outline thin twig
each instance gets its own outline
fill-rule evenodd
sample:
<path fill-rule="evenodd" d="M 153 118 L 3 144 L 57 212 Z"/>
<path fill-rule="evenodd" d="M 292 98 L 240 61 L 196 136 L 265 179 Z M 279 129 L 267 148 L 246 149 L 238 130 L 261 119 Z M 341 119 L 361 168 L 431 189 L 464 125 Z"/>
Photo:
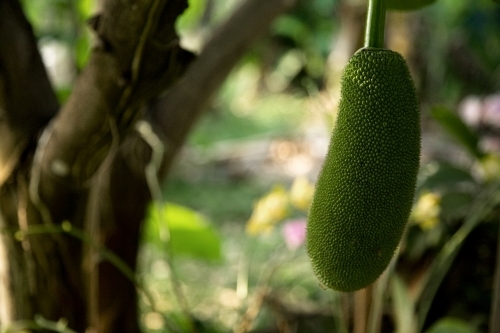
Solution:
<path fill-rule="evenodd" d="M 160 181 L 158 176 L 163 160 L 165 149 L 164 145 L 153 130 L 149 123 L 141 120 L 136 125 L 136 130 L 150 147 L 152 149 L 152 153 L 150 161 L 145 168 L 145 175 L 150 192 L 154 202 L 159 218 L 165 221 L 168 227 L 168 219 L 166 218 L 164 201 L 161 190 Z M 172 286 L 175 296 L 185 316 L 190 322 L 191 327 L 193 327 L 193 317 L 189 310 L 187 299 L 184 293 L 179 279 L 175 271 L 171 254 L 171 251 L 167 251 L 167 258 L 166 262 L 169 268 Z M 162 240 L 169 244 L 170 234 L 169 230 L 167 226 L 164 236 Z"/>
<path fill-rule="evenodd" d="M 283 250 L 284 246 L 283 244 L 277 247 L 271 254 L 269 259 L 261 270 L 255 289 L 253 301 L 249 306 L 239 322 L 240 323 L 233 328 L 233 333 L 245 333 L 250 331 L 265 301 L 271 290 L 271 283 L 272 279 L 276 273 L 285 263 L 282 257 L 279 256 Z M 248 258 L 242 261 L 248 265 Z M 297 254 L 296 254 L 290 259 L 291 263 Z M 248 275 L 248 266 L 245 271 Z"/>
<path fill-rule="evenodd" d="M 48 320 L 38 315 L 37 315 L 34 320 L 22 320 L 16 321 L 4 327 L 0 327 L 0 333 L 11 333 L 33 331 L 44 331 L 49 330 L 53 332 L 64 333 L 77 333 L 77 332 L 67 327 L 67 322 L 62 319 L 56 322 Z"/>
<path fill-rule="evenodd" d="M 29 195 L 32 202 L 37 209 L 40 214 L 43 223 L 49 225 L 53 224 L 51 214 L 49 209 L 41 199 L 39 193 L 39 187 L 42 171 L 42 164 L 45 153 L 49 140 L 53 133 L 54 127 L 54 123 L 52 120 L 45 128 L 40 137 L 38 143 L 34 156 L 31 170 L 31 174 L 29 186 Z"/>
<path fill-rule="evenodd" d="M 140 280 L 137 279 L 134 270 L 122 259 L 116 254 L 105 246 L 90 237 L 82 230 L 65 221 L 60 225 L 32 225 L 26 230 L 17 230 L 13 231 L 6 228 L 0 229 L 0 233 L 6 233 L 13 234 L 16 240 L 21 241 L 28 236 L 47 234 L 61 234 L 63 233 L 71 236 L 96 249 L 102 257 L 108 261 L 130 281 L 134 284 L 138 291 L 142 292 L 148 300 L 153 311 L 162 315 L 166 326 L 171 332 L 181 333 L 182 331 L 163 314 L 157 310 L 155 301 L 153 296 Z"/>

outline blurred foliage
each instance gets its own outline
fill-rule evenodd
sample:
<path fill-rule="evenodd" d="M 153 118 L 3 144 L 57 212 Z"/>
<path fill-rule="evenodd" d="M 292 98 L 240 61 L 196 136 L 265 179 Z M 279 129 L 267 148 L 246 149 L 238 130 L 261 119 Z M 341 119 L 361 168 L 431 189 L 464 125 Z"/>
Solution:
<path fill-rule="evenodd" d="M 463 320 L 454 318 L 443 318 L 429 329 L 425 333 L 477 333 L 478 331 L 470 324 Z"/>
<path fill-rule="evenodd" d="M 286 317 L 301 332 L 333 331 L 330 326 L 343 327 L 342 318 L 349 306 L 340 294 L 321 290 L 311 270 L 303 244 L 306 212 L 313 191 L 314 167 L 303 177 L 268 174 L 264 171 L 274 161 L 266 155 L 261 169 L 233 172 L 233 163 L 242 153 L 220 157 L 221 147 L 242 145 L 243 156 L 250 156 L 254 153 L 242 144 L 279 138 L 301 140 L 318 138 L 318 128 L 329 132 L 336 102 L 333 66 L 334 53 L 347 51 L 343 38 L 356 26 L 364 23 L 359 11 L 365 0 L 299 0 L 296 7 L 275 21 L 269 35 L 258 42 L 234 70 L 189 139 L 185 155 L 167 183 L 164 193 L 168 201 L 163 208 L 152 206 L 144 227 L 139 273 L 156 297 L 158 309 L 187 330 L 191 324 L 181 311 L 175 289 L 164 281 L 180 283 L 186 292 L 187 302 L 200 332 L 228 332 L 249 318 L 255 332 L 283 329 Z M 389 0 L 389 6 L 420 10 L 389 13 L 405 24 L 388 26 L 388 40 L 406 29 L 408 33 L 400 37 L 408 46 L 406 55 L 418 86 L 422 109 L 424 139 L 437 137 L 435 146 L 426 144 L 416 190 L 414 208 L 384 302 L 383 332 L 414 333 L 485 332 L 491 292 L 491 274 L 498 216 L 498 205 L 486 205 L 498 195 L 488 192 L 500 179 L 500 62 L 500 6 L 492 0 Z M 39 41 L 41 50 L 61 101 L 65 101 L 71 92 L 72 82 L 88 60 L 92 37 L 85 22 L 95 13 L 96 0 L 21 0 Z M 210 34 L 243 0 L 189 0 L 190 7 L 179 19 L 176 26 L 184 42 L 199 50 Z M 146 301 L 141 301 L 141 321 L 148 332 L 166 332 L 164 320 Z M 316 163 L 322 149 L 312 145 L 308 149 Z M 432 303 L 426 314 L 421 311 L 423 301 Z M 67 64 L 57 72 L 57 63 Z M 61 72 L 68 76 L 61 81 Z"/>
<path fill-rule="evenodd" d="M 39 1 L 21 0 L 25 13 L 33 27 L 35 34 L 38 39 L 43 59 L 46 65 L 52 83 L 55 88 L 60 102 L 64 102 L 69 97 L 77 73 L 85 66 L 89 57 L 92 37 L 86 22 L 94 13 L 96 5 L 94 0 L 53 0 Z"/>
<path fill-rule="evenodd" d="M 395 333 L 414 333 L 417 331 L 416 327 L 417 321 L 415 312 L 416 308 L 416 304 L 412 298 L 409 288 L 402 278 L 395 273 L 392 277 L 392 286 L 391 290 L 392 304 L 392 310 L 394 314 L 395 329 Z"/>
<path fill-rule="evenodd" d="M 206 9 L 206 0 L 188 0 L 188 8 L 184 12 L 178 19 L 176 23 L 176 30 L 182 30 L 193 29 L 198 26 Z"/>
<path fill-rule="evenodd" d="M 246 232 L 251 235 L 266 234 L 270 233 L 276 224 L 293 214 L 293 209 L 300 211 L 303 215 L 307 214 L 308 209 L 313 196 L 314 188 L 313 184 L 305 177 L 299 177 L 294 180 L 288 193 L 283 186 L 277 185 L 269 192 L 259 199 L 254 206 L 253 212 L 246 225 Z M 290 229 L 289 237 L 295 237 L 293 229 Z M 300 233 L 302 231 L 296 230 Z"/>
<path fill-rule="evenodd" d="M 437 0 L 388 0 L 386 5 L 388 9 L 393 10 L 416 10 L 429 5 L 435 2 Z"/>
<path fill-rule="evenodd" d="M 426 21 L 429 29 L 434 32 L 421 42 L 429 48 L 421 50 L 428 64 L 428 70 L 434 71 L 432 75 L 429 71 L 426 90 L 432 95 L 432 102 L 444 101 L 453 102 L 467 94 L 473 93 L 486 94 L 491 93 L 499 89 L 498 59 L 500 58 L 500 37 L 498 33 L 500 29 L 500 8 L 491 1 L 487 0 L 475 1 L 468 0 L 464 1 L 440 0 L 437 4 L 422 10 L 422 19 Z"/>
<path fill-rule="evenodd" d="M 442 199 L 440 195 L 435 193 L 428 192 L 421 194 L 412 212 L 412 217 L 415 222 L 420 225 L 423 230 L 433 229 L 439 222 L 439 218 L 441 209 L 440 205 Z"/>
<path fill-rule="evenodd" d="M 216 226 L 222 227 L 226 221 L 245 221 L 248 217 L 249 203 L 253 202 L 260 196 L 267 186 L 254 180 L 243 180 L 236 182 L 222 181 L 214 181 L 206 179 L 200 179 L 194 182 L 187 182 L 179 176 L 167 182 L 164 193 L 167 200 L 192 208 L 211 218 Z M 196 188 L 196 195 L 193 195 L 193 188 Z M 228 198 L 232 199 L 228 204 Z"/>
<path fill-rule="evenodd" d="M 161 206 L 157 204 L 151 205 L 145 223 L 143 233 L 143 237 L 145 241 L 156 246 L 160 249 L 167 251 L 172 255 L 189 255 L 198 259 L 213 260 L 221 259 L 221 240 L 206 218 L 190 209 L 173 203 L 167 203 Z"/>
<path fill-rule="evenodd" d="M 301 89 L 307 92 L 311 92 L 310 84 L 316 87 L 313 89 L 320 89 L 323 84 L 322 80 L 326 69 L 326 61 L 331 49 L 331 37 L 336 25 L 334 19 L 332 25 L 332 20 L 334 16 L 334 11 L 337 1 L 316 0 L 312 1 L 299 0 L 297 6 L 289 13 L 277 19 L 272 30 L 272 35 L 283 49 L 283 56 L 290 55 L 287 50 L 295 50 L 296 62 L 300 65 L 291 72 L 288 66 L 288 74 L 286 66 L 282 71 L 283 75 L 289 75 L 289 80 L 293 79 L 296 86 Z M 276 64 L 282 64 L 281 61 Z"/>
<path fill-rule="evenodd" d="M 452 271 L 455 258 L 471 250 L 462 248 L 476 228 L 485 223 L 498 222 L 495 218 L 500 200 L 499 150 L 484 152 L 479 147 L 483 138 L 481 134 L 475 134 L 472 130 L 457 113 L 442 107 L 434 107 L 431 115 L 441 127 L 462 149 L 470 154 L 468 167 L 460 166 L 456 161 L 452 163 L 438 159 L 432 160 L 422 166 L 419 175 L 416 194 L 417 199 L 411 217 L 414 222 L 420 226 L 420 231 L 410 226 L 401 257 L 402 262 L 414 261 L 418 262 L 431 252 L 433 258 L 427 274 L 418 309 L 418 330 L 425 328 L 427 313 L 433 309 L 434 297 L 444 288 L 439 287 L 447 275 Z M 470 327 L 454 321 L 442 320 L 427 331 L 434 332 L 477 331 Z M 461 315 L 468 315 L 470 310 L 460 310 Z M 489 294 L 487 301 L 487 309 L 491 299 Z M 478 287 L 468 286 L 471 290 Z M 483 292 L 476 289 L 477 294 Z M 461 302 L 472 301 L 466 299 Z"/>
<path fill-rule="evenodd" d="M 189 138 L 189 143 L 199 148 L 209 147 L 219 142 L 244 139 L 251 140 L 267 137 L 280 137 L 292 135 L 304 120 L 307 115 L 304 111 L 305 105 L 305 99 L 285 92 L 272 94 L 260 90 L 260 71 L 257 65 L 251 62 L 245 62 L 232 73 L 221 89 L 212 108 L 200 121 L 196 129 Z"/>
<path fill-rule="evenodd" d="M 459 117 L 457 114 L 443 107 L 434 107 L 431 112 L 432 117 L 442 126 L 445 127 L 446 131 L 451 135 L 458 141 L 476 158 L 482 158 L 484 154 L 478 146 L 479 139 L 465 124 Z"/>
<path fill-rule="evenodd" d="M 246 230 L 250 235 L 267 234 L 271 232 L 274 225 L 285 217 L 288 213 L 287 209 L 288 207 L 288 196 L 285 190 L 282 186 L 275 186 L 272 190 L 257 202 L 255 206 L 251 217 L 246 226 Z"/>

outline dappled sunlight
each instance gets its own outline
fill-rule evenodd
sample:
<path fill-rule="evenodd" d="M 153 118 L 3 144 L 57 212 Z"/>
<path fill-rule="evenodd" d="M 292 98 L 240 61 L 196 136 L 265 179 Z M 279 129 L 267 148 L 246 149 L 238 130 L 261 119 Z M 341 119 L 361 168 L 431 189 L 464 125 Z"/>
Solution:
<path fill-rule="evenodd" d="M 222 230 L 226 262 L 220 267 L 201 268 L 203 277 L 210 275 L 211 282 L 219 284 L 201 292 L 196 290 L 206 283 L 189 275 L 194 264 L 177 262 L 183 271 L 183 279 L 188 273 L 193 311 L 201 318 L 211 319 L 229 330 L 250 320 L 255 326 L 273 321 L 273 300 L 290 312 L 297 311 L 320 313 L 321 306 L 332 301 L 314 279 L 304 246 L 306 219 L 314 188 L 314 184 L 327 150 L 339 103 L 339 83 L 336 67 L 343 68 L 333 59 L 342 59 L 351 46 L 338 39 L 329 55 L 331 63 L 324 59 L 321 66 L 329 66 L 323 81 L 311 88 L 310 81 L 300 79 L 310 60 L 300 49 L 288 49 L 273 57 L 273 61 L 261 63 L 252 58 L 238 67 L 221 90 L 211 110 L 201 122 L 181 156 L 179 163 L 173 174 L 179 182 L 191 183 L 192 191 L 182 199 L 209 215 L 219 216 L 222 207 L 234 205 L 233 216 L 214 220 L 214 224 Z M 423 121 L 422 165 L 407 236 L 400 249 L 401 271 L 411 266 L 420 273 L 398 284 L 398 293 L 412 293 L 412 302 L 417 299 L 422 287 L 421 275 L 432 274 L 427 263 L 419 260 L 436 254 L 447 239 L 466 217 L 482 184 L 498 176 L 498 149 L 488 141 L 488 134 L 478 136 L 479 148 L 489 152 L 482 160 L 476 160 L 467 153 L 460 135 L 446 129 L 447 124 L 431 118 L 424 100 L 421 109 Z M 481 123 L 496 127 L 496 93 L 486 98 L 471 96 L 455 101 L 456 108 L 451 111 L 458 114 L 466 125 L 476 130 Z M 409 36 L 414 29 L 407 23 L 411 14 L 391 15 L 391 24 L 402 29 L 391 34 L 390 43 L 410 58 L 416 51 Z M 242 187 L 213 204 L 217 187 L 227 189 L 228 184 L 240 184 L 256 190 L 250 195 L 243 195 Z M 212 196 L 196 191 L 196 185 L 212 187 Z M 177 187 L 168 188 L 167 192 L 175 201 Z M 421 79 L 421 68 L 412 67 L 412 73 Z M 442 98 L 454 99 L 455 94 L 442 92 Z M 443 78 L 436 72 L 432 79 L 439 83 Z M 246 203 L 240 203 L 237 198 L 245 196 Z M 280 24 L 294 24 L 293 19 Z M 494 132 L 489 141 L 499 136 Z M 296 26 L 298 34 L 304 26 Z M 395 310 L 394 316 L 403 315 Z M 263 292 L 270 287 L 272 293 Z"/>
<path fill-rule="evenodd" d="M 151 8 L 163 8 L 148 14 L 123 67 L 114 54 L 129 37 L 119 30 L 109 43 L 98 22 L 106 0 L 20 0 L 31 27 L 56 96 L 49 117 L 26 137 L 3 136 L 1 175 L 2 196 L 0 260 L 0 332 L 52 329 L 67 333 L 67 319 L 40 317 L 8 327 L 21 309 L 7 306 L 17 292 L 37 306 L 50 298 L 33 301 L 48 284 L 69 300 L 76 289 L 75 313 L 93 322 L 101 303 L 108 301 L 129 317 L 125 304 L 102 298 L 110 287 L 122 292 L 120 283 L 129 284 L 132 297 L 137 290 L 140 330 L 149 333 L 179 332 L 242 333 L 393 333 L 488 332 L 493 311 L 500 319 L 500 306 L 494 307 L 493 298 L 500 298 L 500 282 L 494 279 L 498 264 L 498 220 L 500 205 L 500 7 L 498 0 L 390 0 L 386 3 L 408 11 L 387 11 L 383 34 L 386 48 L 399 52 L 407 63 L 416 88 L 421 130 L 420 166 L 415 187 L 408 187 L 407 207 L 413 207 L 401 241 L 382 277 L 354 294 L 328 290 L 314 275 L 308 254 L 307 221 L 318 177 L 326 156 L 339 112 L 342 71 L 350 57 L 364 45 L 367 0 L 300 0 L 290 9 L 291 0 L 215 0 L 151 1 Z M 362 225 L 367 216 L 385 216 L 368 209 L 381 192 L 374 184 L 385 176 L 364 168 L 367 158 L 344 154 L 360 171 L 342 184 L 355 206 L 345 210 L 358 213 L 361 241 L 331 237 L 339 248 L 381 256 L 381 235 L 373 231 L 387 220 Z M 88 136 L 77 137 L 81 150 L 102 139 L 106 149 L 85 181 L 72 183 L 73 173 L 87 170 L 85 164 L 69 167 L 65 159 L 55 159 L 46 170 L 37 164 L 47 160 L 46 141 L 74 135 L 94 113 L 103 117 Z M 241 44 L 233 30 L 214 47 L 204 68 L 192 66 L 226 20 L 244 3 L 260 4 L 267 14 L 277 5 L 274 21 L 250 44 L 250 38 Z M 10 77 L 0 51 L 0 128 L 4 134 L 23 132 L 33 119 L 12 122 L 18 110 L 9 105 L 25 91 L 4 85 Z M 68 200 L 70 209 L 57 211 L 61 224 L 41 223 L 36 230 L 28 218 L 46 216 L 40 195 L 54 191 L 51 185 L 67 186 L 65 193 L 48 203 L 59 209 L 59 201 Z M 71 290 L 44 275 L 39 284 L 13 282 L 12 262 L 31 274 L 59 274 L 70 281 Z M 162 161 L 155 160 L 155 151 L 132 125 L 139 120 L 150 125 L 151 133 L 164 149 Z M 73 251 L 84 258 L 74 271 L 50 265 Z M 382 124 L 392 143 L 405 142 L 410 130 L 401 128 L 401 119 L 390 129 Z M 74 89 L 82 73 L 97 77 L 108 71 L 117 74 L 105 85 L 97 80 Z M 85 114 L 64 114 L 67 100 L 76 91 L 82 95 L 74 110 L 89 108 Z M 183 13 L 163 31 L 156 19 L 169 13 L 171 7 Z M 205 68 L 213 75 L 197 85 L 182 86 L 189 72 L 191 79 L 203 77 Z M 168 57 L 148 58 L 148 50 L 177 50 Z M 231 66 L 209 67 L 237 53 L 238 58 Z M 378 163 L 389 163 L 402 155 L 389 150 Z M 40 193 L 39 172 L 49 175 L 50 184 Z M 69 143 L 60 146 L 87 163 L 86 158 Z M 350 143 L 359 135 L 357 127 L 337 142 Z M 327 198 L 320 212 L 336 224 L 327 213 L 335 199 Z M 362 101 L 362 108 L 380 104 L 380 95 Z M 163 61 L 174 74 L 150 70 Z M 59 241 L 68 238 L 79 244 L 60 250 Z M 88 74 L 90 54 L 101 67 Z M 131 14 L 139 4 L 148 8 L 149 0 L 126 5 Z M 54 136 L 51 127 L 62 119 L 67 123 Z M 384 192 L 394 194 L 405 185 L 402 180 Z M 43 255 L 35 251 L 47 240 L 53 241 Z M 262 14 L 243 27 L 262 26 Z M 389 172 L 400 176 L 403 163 L 395 163 Z M 109 272 L 117 274 L 105 284 L 97 280 Z M 376 142 L 379 133 L 371 132 L 365 142 Z M 165 98 L 175 102 L 167 108 L 158 107 Z M 345 230 L 353 228 L 353 221 L 344 218 Z M 123 235 L 134 235 L 135 242 L 123 242 Z M 9 261 L 13 247 L 18 251 L 16 261 Z M 334 269 L 342 274 L 355 263 Z M 136 219 L 135 229 L 128 224 L 130 216 Z M 15 221 L 15 228 L 5 223 L 6 217 Z M 163 33 L 173 40 L 163 45 Z M 388 117 L 404 116 L 399 109 Z M 359 187 L 368 189 L 360 200 Z M 234 53 L 224 50 L 232 42 Z M 342 166 L 335 173 L 343 175 L 346 168 Z M 377 145 L 370 154 L 384 150 Z M 358 103 L 345 97 L 342 103 Z M 189 110 L 196 103 L 200 111 Z M 346 125 L 353 119 L 344 115 Z M 245 11 L 240 18 L 253 16 Z"/>

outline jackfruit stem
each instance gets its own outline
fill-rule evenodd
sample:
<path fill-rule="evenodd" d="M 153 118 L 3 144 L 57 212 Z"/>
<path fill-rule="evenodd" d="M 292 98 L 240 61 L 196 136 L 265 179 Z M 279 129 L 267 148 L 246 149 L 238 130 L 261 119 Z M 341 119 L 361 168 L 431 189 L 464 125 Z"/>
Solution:
<path fill-rule="evenodd" d="M 369 0 L 367 16 L 365 35 L 365 41 L 364 46 L 374 48 L 384 48 L 384 36 L 385 20 L 386 4 L 386 0 Z"/>

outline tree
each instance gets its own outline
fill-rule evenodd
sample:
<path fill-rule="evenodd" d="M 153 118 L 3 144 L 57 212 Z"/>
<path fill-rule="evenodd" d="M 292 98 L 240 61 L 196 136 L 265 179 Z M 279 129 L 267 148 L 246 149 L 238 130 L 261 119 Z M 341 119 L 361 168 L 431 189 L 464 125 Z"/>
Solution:
<path fill-rule="evenodd" d="M 154 173 L 163 180 L 185 138 L 212 95 L 252 42 L 265 31 L 274 18 L 293 5 L 294 0 L 248 0 L 217 31 L 198 57 L 180 48 L 174 27 L 175 19 L 187 6 L 187 0 L 152 0 L 132 1 L 104 0 L 100 12 L 88 21 L 96 36 L 89 62 L 80 74 L 70 96 L 64 105 L 60 105 L 50 84 L 39 54 L 35 37 L 18 0 L 2 0 L 0 4 L 0 206 L 0 325 L 5 326 L 24 320 L 32 320 L 37 315 L 53 322 L 65 317 L 70 328 L 79 332 L 138 332 L 136 289 L 127 271 L 133 276 L 136 264 L 140 228 L 151 194 L 144 171 L 152 158 L 152 150 L 147 137 L 160 138 L 166 147 L 160 167 Z M 113 264 L 108 260 L 112 254 L 118 256 Z M 143 130 L 136 130 L 140 123 Z"/>

